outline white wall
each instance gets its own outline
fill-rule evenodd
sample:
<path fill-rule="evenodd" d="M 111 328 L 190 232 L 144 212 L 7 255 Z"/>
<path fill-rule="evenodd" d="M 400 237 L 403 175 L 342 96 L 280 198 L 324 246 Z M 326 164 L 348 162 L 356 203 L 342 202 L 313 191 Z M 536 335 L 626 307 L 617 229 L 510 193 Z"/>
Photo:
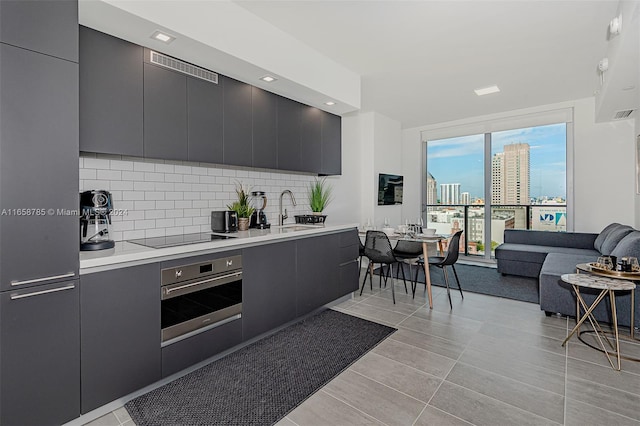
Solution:
<path fill-rule="evenodd" d="M 634 131 L 635 120 L 627 120 L 605 123 L 595 123 L 595 103 L 593 97 L 569 102 L 547 105 L 503 113 L 407 129 L 403 130 L 403 173 L 407 182 L 421 181 L 422 159 L 421 132 L 448 128 L 454 137 L 456 128 L 486 121 L 507 119 L 568 108 L 573 108 L 574 132 L 573 151 L 567 155 L 574 158 L 573 176 L 574 190 L 573 207 L 574 217 L 573 230 L 581 232 L 598 232 L 613 221 L 638 226 L 637 201 L 635 181 L 635 152 Z M 421 196 L 421 185 L 411 186 L 405 185 L 405 203 L 403 208 L 409 211 L 419 211 Z"/>

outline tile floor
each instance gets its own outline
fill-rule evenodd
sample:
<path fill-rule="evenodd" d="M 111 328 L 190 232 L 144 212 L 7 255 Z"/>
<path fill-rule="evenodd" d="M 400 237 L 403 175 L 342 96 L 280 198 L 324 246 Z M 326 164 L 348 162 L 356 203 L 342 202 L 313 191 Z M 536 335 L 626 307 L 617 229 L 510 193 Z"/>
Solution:
<path fill-rule="evenodd" d="M 277 426 L 302 425 L 345 425 L 376 424 L 399 425 L 606 425 L 640 425 L 640 362 L 623 361 L 621 373 L 612 370 L 603 354 L 588 347 L 573 337 L 565 349 L 560 344 L 575 322 L 571 319 L 545 316 L 538 305 L 470 293 L 462 300 L 459 293 L 452 291 L 453 307 L 450 311 L 445 290 L 434 286 L 434 310 L 428 309 L 421 285 L 414 300 L 405 294 L 401 280 L 396 282 L 396 305 L 392 304 L 390 289 L 379 290 L 375 279 L 373 288 L 335 307 L 339 311 L 396 327 L 396 332 L 281 420 Z M 134 426 L 123 407 L 88 424 L 92 426 Z M 623 353 L 640 357 L 640 342 L 623 343 Z"/>

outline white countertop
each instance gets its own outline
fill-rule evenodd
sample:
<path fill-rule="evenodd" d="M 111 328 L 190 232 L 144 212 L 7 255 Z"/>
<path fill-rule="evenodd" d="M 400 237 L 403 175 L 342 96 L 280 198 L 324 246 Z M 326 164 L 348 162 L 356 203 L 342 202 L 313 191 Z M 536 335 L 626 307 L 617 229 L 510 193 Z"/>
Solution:
<path fill-rule="evenodd" d="M 262 230 L 254 229 L 228 234 L 236 238 L 156 249 L 125 241 L 115 243 L 115 247 L 111 249 L 92 252 L 80 252 L 80 275 L 142 264 L 175 259 L 185 257 L 243 248 L 281 240 L 296 239 L 309 236 L 325 234 L 358 227 L 358 224 L 346 224 L 318 226 L 295 224 L 288 224 L 283 227 L 273 226 L 269 229 Z"/>

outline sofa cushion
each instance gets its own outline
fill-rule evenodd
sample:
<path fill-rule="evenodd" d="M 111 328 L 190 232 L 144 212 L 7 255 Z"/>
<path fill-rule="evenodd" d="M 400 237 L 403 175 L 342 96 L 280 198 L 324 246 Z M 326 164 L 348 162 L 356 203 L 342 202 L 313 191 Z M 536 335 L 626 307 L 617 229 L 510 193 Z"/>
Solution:
<path fill-rule="evenodd" d="M 601 241 L 599 249 L 596 247 L 598 242 L 599 235 L 594 243 L 594 247 L 601 253 L 607 255 L 612 253 L 618 244 L 623 238 L 635 230 L 631 227 L 626 225 L 615 224 L 611 225 L 618 225 L 610 228 L 608 227 L 603 230 L 603 234 L 607 228 L 608 230 L 603 240 Z"/>
<path fill-rule="evenodd" d="M 640 231 L 633 231 L 622 238 L 615 248 L 610 254 L 619 258 L 626 256 L 630 256 L 635 257 L 640 259 Z"/>
<path fill-rule="evenodd" d="M 579 255 L 593 256 L 598 257 L 600 253 L 595 250 L 575 248 L 537 245 L 504 243 L 495 249 L 495 257 L 500 260 L 511 260 L 527 262 L 532 262 L 542 264 L 545 260 L 548 253 L 563 253 Z"/>
<path fill-rule="evenodd" d="M 618 223 L 611 223 L 602 230 L 594 242 L 594 248 L 600 252 L 601 254 L 602 252 L 602 245 L 605 240 L 611 232 L 619 227 L 623 226 L 625 226 Z"/>

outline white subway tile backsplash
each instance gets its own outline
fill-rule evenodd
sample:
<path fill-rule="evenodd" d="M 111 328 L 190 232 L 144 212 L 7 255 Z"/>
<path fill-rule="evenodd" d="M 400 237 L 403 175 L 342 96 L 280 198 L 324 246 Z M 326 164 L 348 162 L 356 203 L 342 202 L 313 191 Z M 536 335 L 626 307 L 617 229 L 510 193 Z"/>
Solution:
<path fill-rule="evenodd" d="M 113 239 L 126 240 L 158 236 L 210 231 L 210 211 L 215 210 L 227 210 L 226 206 L 236 200 L 236 184 L 241 183 L 252 191 L 265 191 L 269 200 L 265 213 L 271 223 L 277 222 L 278 198 L 282 190 L 289 189 L 293 191 L 298 203 L 296 207 L 292 206 L 289 199 L 285 197 L 285 203 L 290 219 L 296 214 L 305 214 L 309 212 L 306 200 L 306 189 L 313 176 L 297 173 L 280 173 L 264 169 L 260 170 L 189 162 L 155 160 L 124 156 L 81 153 L 79 182 L 81 190 L 104 189 L 112 193 L 115 209 L 123 211 L 121 215 L 113 216 Z"/>

